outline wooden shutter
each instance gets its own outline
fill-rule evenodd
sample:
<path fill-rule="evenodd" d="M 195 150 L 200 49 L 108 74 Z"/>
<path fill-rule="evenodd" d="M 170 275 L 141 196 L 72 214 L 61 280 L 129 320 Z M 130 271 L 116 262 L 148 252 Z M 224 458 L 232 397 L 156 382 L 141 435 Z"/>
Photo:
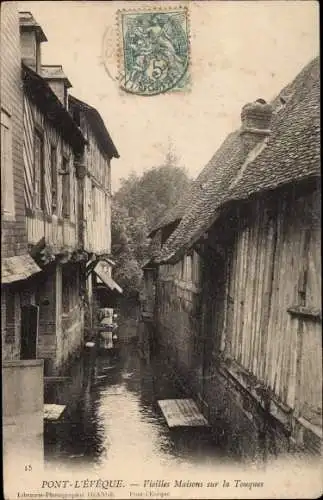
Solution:
<path fill-rule="evenodd" d="M 55 146 L 51 146 L 51 176 L 52 198 L 52 213 L 55 214 L 57 213 L 57 191 L 58 187 L 57 176 L 57 151 Z"/>
<path fill-rule="evenodd" d="M 62 182 L 62 211 L 63 217 L 68 218 L 70 217 L 70 175 L 68 165 L 68 160 L 64 156 L 63 161 L 63 170 L 62 175 L 63 173 Z"/>

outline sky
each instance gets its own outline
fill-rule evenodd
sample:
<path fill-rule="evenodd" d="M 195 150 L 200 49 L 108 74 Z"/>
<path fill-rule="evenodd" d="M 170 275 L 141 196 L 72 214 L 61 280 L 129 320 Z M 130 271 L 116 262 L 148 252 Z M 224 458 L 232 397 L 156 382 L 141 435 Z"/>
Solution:
<path fill-rule="evenodd" d="M 243 105 L 259 98 L 269 101 L 279 93 L 309 61 L 319 54 L 319 4 L 313 1 L 234 1 L 144 2 L 128 0 L 103 2 L 57 1 L 17 2 L 20 10 L 31 11 L 49 40 L 42 44 L 42 64 L 61 64 L 72 85 L 70 93 L 96 108 L 101 114 L 121 157 L 112 161 L 112 185 L 114 192 L 120 185 L 120 179 L 126 177 L 133 171 L 139 174 L 150 168 L 162 164 L 170 145 L 191 177 L 196 177 L 229 133 L 240 126 L 240 113 Z M 187 5 L 189 13 L 190 57 L 190 85 L 182 91 L 149 96 L 139 96 L 122 91 L 116 78 L 122 63 L 118 58 L 117 45 L 120 32 L 117 11 L 121 9 L 149 9 L 152 4 L 154 9 Z"/>

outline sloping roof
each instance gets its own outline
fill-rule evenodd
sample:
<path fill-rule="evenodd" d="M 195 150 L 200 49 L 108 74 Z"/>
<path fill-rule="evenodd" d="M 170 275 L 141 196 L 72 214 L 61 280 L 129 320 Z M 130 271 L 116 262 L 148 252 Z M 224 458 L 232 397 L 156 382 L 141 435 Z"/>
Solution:
<path fill-rule="evenodd" d="M 41 68 L 41 75 L 44 79 L 53 80 L 63 80 L 67 88 L 73 87 L 71 83 L 65 74 L 61 65 L 42 65 Z"/>
<path fill-rule="evenodd" d="M 156 223 L 152 226 L 148 235 L 149 238 L 153 238 L 157 232 L 164 227 L 176 222 L 176 221 L 180 221 L 185 212 L 185 206 L 184 201 L 188 196 L 188 191 L 174 206 L 164 212 Z"/>
<path fill-rule="evenodd" d="M 76 106 L 82 109 L 86 116 L 88 121 L 91 126 L 96 137 L 103 151 L 107 154 L 109 158 L 119 158 L 120 156 L 105 125 L 104 121 L 99 113 L 95 108 L 69 94 L 69 102 L 71 106 Z"/>
<path fill-rule="evenodd" d="M 119 294 L 122 294 L 123 292 L 122 288 L 113 280 L 105 270 L 104 265 L 105 264 L 100 261 L 99 261 L 94 268 L 95 273 L 102 282 L 107 287 L 112 291 L 116 290 Z"/>
<path fill-rule="evenodd" d="M 9 257 L 11 258 L 5 258 L 1 260 L 1 283 L 6 284 L 26 279 L 32 276 L 32 275 L 41 271 L 41 269 L 32 258 L 29 254 L 22 254 L 24 255 Z"/>
<path fill-rule="evenodd" d="M 238 179 L 232 185 L 228 194 L 228 201 L 239 200 L 265 190 L 273 189 L 286 183 L 293 182 L 314 176 L 320 175 L 320 76 L 319 59 L 317 58 L 308 65 L 294 81 L 294 92 L 290 96 L 285 105 L 273 119 L 272 133 L 269 138 L 266 146 L 255 159 L 246 165 Z"/>
<path fill-rule="evenodd" d="M 155 262 L 153 258 L 149 258 L 142 266 L 141 269 L 144 270 L 153 269 L 157 267 L 157 263 Z"/>
<path fill-rule="evenodd" d="M 239 131 L 230 134 L 205 168 L 208 180 L 204 185 L 204 189 L 196 190 L 187 204 L 190 208 L 185 214 L 177 228 L 166 242 L 157 258 L 157 262 L 175 261 L 191 246 L 196 242 L 213 223 L 226 203 L 248 197 L 257 192 L 276 188 L 284 184 L 314 176 L 320 175 L 320 163 L 319 140 L 320 136 L 319 119 L 319 58 L 316 58 L 304 68 L 292 83 L 285 87 L 282 91 L 272 102 L 274 113 L 272 121 L 272 135 L 257 147 L 257 153 L 253 152 L 246 158 L 243 152 Z"/>
<path fill-rule="evenodd" d="M 81 152 L 86 141 L 82 133 L 66 109 L 62 104 L 45 79 L 22 62 L 22 75 L 24 87 L 25 90 L 30 99 L 40 108 L 46 117 L 60 133 L 67 143 L 71 144 L 75 151 Z"/>
<path fill-rule="evenodd" d="M 185 210 L 185 213 L 179 225 L 166 242 L 156 260 L 160 262 L 170 259 L 177 250 L 190 241 L 190 240 L 199 229 L 208 219 L 210 210 L 210 204 L 216 203 L 214 200 L 218 201 L 218 197 L 223 193 L 232 179 L 239 170 L 245 156 L 241 146 L 238 130 L 229 135 L 211 159 L 204 169 L 208 174 L 204 176 L 209 179 L 204 182 L 196 182 L 192 196 L 185 205 L 190 207 L 189 211 Z"/>
<path fill-rule="evenodd" d="M 191 200 L 199 196 L 201 191 L 204 187 L 204 185 L 210 178 L 214 169 L 214 162 L 220 160 L 223 154 L 224 156 L 232 146 L 231 133 L 225 140 L 212 158 L 204 168 L 193 181 L 186 192 L 178 201 L 174 206 L 166 210 L 160 219 L 149 232 L 148 237 L 153 237 L 158 230 L 178 221 L 179 222 L 185 214 Z"/>

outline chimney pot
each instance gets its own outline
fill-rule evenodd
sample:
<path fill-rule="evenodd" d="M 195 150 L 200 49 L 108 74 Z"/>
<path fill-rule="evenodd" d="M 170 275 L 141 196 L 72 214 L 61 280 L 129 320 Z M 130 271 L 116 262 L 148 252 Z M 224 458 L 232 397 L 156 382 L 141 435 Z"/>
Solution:
<path fill-rule="evenodd" d="M 241 121 L 242 123 L 240 133 L 241 138 L 246 154 L 250 152 L 256 145 L 259 142 L 269 135 L 270 135 L 270 127 L 273 110 L 272 106 L 263 99 L 257 99 L 255 102 L 249 103 L 242 108 L 241 115 Z"/>

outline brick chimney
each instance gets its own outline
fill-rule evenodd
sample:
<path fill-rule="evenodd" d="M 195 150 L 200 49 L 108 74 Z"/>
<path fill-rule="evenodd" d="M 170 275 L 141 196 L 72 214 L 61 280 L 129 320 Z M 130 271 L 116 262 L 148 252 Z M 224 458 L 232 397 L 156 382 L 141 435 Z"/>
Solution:
<path fill-rule="evenodd" d="M 272 106 L 262 99 L 257 99 L 255 102 L 246 104 L 242 109 L 241 116 L 241 121 L 242 123 L 240 131 L 240 135 L 246 155 L 255 147 L 257 143 L 261 141 L 271 133 L 270 127 L 273 111 Z"/>
<path fill-rule="evenodd" d="M 70 82 L 64 72 L 61 65 L 41 65 L 41 75 L 47 82 L 53 91 L 59 99 L 65 108 L 68 108 L 68 89 L 72 87 Z"/>
<path fill-rule="evenodd" d="M 22 61 L 28 66 L 38 73 L 40 73 L 41 63 L 41 43 L 47 41 L 47 39 L 40 25 L 36 21 L 31 13 L 32 12 L 19 12 L 20 35 L 21 51 Z"/>

